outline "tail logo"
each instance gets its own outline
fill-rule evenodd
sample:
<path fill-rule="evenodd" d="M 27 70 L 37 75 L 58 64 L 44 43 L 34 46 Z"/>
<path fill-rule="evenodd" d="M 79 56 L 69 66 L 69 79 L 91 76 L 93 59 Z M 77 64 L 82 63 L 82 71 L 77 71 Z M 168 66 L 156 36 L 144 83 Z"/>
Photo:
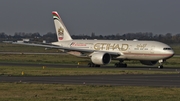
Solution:
<path fill-rule="evenodd" d="M 64 30 L 61 26 L 58 30 L 58 38 L 59 40 L 63 40 L 64 36 Z"/>

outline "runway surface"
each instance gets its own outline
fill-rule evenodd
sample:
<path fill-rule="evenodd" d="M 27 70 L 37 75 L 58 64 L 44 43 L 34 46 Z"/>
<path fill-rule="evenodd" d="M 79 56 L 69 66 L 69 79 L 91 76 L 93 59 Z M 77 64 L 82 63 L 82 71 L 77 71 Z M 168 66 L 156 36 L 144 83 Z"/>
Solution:
<path fill-rule="evenodd" d="M 180 87 L 180 75 L 178 74 L 175 74 L 171 75 L 96 75 L 78 76 L 68 76 L 50 77 L 0 77 L 0 82 L 13 82 L 30 83 L 44 83 L 51 84 L 55 83 L 60 84 L 72 84 L 89 85 L 112 85 L 129 86 L 155 86 L 172 87 Z"/>
<path fill-rule="evenodd" d="M 0 76 L 0 82 L 12 82 L 31 83 L 45 83 L 49 84 L 49 83 L 68 84 L 75 84 L 98 85 L 111 85 L 130 86 L 155 86 L 174 87 L 180 87 L 180 74 L 155 74 L 149 75 L 142 74 L 144 75 L 137 75 L 128 74 L 124 75 L 89 75 L 83 76 L 85 75 L 79 76 L 63 76 L 49 77 L 51 76 L 45 77 L 27 77 L 23 76 L 18 77 L 4 76 Z M 36 68 L 36 67 L 43 66 L 47 66 L 53 68 L 77 68 L 77 66 L 77 65 L 49 64 L 36 64 L 16 63 L 0 63 L 1 66 L 26 66 L 28 69 L 28 66 Z M 108 69 L 110 68 L 114 69 L 129 70 L 143 70 L 166 71 L 174 71 L 179 72 L 180 70 L 180 68 L 176 67 L 172 68 L 173 67 L 167 67 L 163 69 L 158 69 L 155 67 L 143 67 L 136 66 L 124 68 L 116 68 L 112 66 L 102 66 L 104 67 L 100 67 L 100 68 L 104 69 Z M 84 65 L 80 66 L 78 66 L 78 68 L 90 68 Z M 99 68 L 98 66 L 93 68 Z"/>
<path fill-rule="evenodd" d="M 126 68 L 120 67 L 122 68 L 116 67 L 115 67 L 112 65 L 107 65 L 99 67 L 89 67 L 86 65 L 85 64 L 83 65 L 67 64 L 46 64 L 38 63 L 40 64 L 36 63 L 32 64 L 34 63 L 29 64 L 31 63 L 0 63 L 0 66 L 18 66 L 33 67 L 40 67 L 44 66 L 54 68 L 78 68 L 76 67 L 81 68 L 95 68 L 110 69 L 108 68 L 114 69 L 129 70 L 148 70 L 163 71 L 174 71 L 178 72 L 179 71 L 180 73 L 180 67 L 166 67 L 165 65 L 163 69 L 159 69 L 155 66 L 143 66 L 145 65 L 137 66 L 129 66 Z"/>

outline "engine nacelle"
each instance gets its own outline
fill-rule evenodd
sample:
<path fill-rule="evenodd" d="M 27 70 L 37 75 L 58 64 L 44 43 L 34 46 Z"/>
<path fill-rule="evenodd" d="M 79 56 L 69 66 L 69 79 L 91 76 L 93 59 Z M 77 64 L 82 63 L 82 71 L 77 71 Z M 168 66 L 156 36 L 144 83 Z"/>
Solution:
<path fill-rule="evenodd" d="M 95 64 L 100 65 L 104 65 L 110 63 L 111 59 L 111 58 L 110 54 L 101 52 L 95 52 L 97 53 L 93 53 L 91 56 L 91 61 Z"/>
<path fill-rule="evenodd" d="M 154 65 L 159 61 L 140 61 L 142 64 L 147 65 Z"/>

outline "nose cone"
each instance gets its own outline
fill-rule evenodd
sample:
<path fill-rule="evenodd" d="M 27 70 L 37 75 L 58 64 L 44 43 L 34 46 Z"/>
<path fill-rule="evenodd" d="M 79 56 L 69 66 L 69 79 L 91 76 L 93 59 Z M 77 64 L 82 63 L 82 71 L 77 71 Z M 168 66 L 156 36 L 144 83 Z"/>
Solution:
<path fill-rule="evenodd" d="M 173 57 L 174 53 L 174 51 L 172 50 L 170 50 L 167 52 L 168 56 L 167 54 L 167 59 Z"/>
<path fill-rule="evenodd" d="M 170 58 L 171 57 L 174 55 L 174 51 L 172 49 L 169 53 L 171 54 Z"/>

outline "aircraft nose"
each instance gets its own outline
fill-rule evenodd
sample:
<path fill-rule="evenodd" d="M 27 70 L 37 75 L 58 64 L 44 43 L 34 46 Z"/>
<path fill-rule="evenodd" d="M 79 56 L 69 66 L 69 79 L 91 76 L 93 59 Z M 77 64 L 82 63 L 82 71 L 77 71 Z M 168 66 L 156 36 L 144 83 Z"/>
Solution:
<path fill-rule="evenodd" d="M 169 56 L 170 54 L 169 58 L 173 56 L 174 55 L 174 51 L 172 50 L 170 51 L 169 52 Z"/>
<path fill-rule="evenodd" d="M 174 55 L 174 51 L 171 52 L 172 56 Z"/>

